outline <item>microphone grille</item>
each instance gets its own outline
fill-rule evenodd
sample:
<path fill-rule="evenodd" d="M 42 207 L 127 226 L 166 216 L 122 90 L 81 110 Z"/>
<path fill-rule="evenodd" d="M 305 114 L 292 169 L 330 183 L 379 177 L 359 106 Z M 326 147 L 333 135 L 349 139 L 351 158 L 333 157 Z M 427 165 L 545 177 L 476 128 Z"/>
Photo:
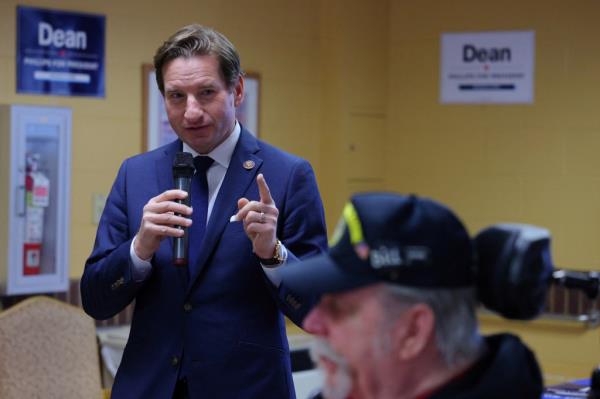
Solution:
<path fill-rule="evenodd" d="M 195 169 L 193 158 L 192 154 L 188 152 L 178 152 L 175 156 L 173 163 L 173 173 L 174 177 L 189 177 L 193 176 Z"/>

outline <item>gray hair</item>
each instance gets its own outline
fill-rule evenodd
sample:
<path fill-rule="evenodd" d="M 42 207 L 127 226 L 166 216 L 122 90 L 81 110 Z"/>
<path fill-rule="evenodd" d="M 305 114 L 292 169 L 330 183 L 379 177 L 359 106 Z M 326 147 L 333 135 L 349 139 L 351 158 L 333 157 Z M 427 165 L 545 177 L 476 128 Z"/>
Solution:
<path fill-rule="evenodd" d="M 231 42 L 222 34 L 210 28 L 197 24 L 191 24 L 180 29 L 170 37 L 158 48 L 154 58 L 154 66 L 156 73 L 156 80 L 160 91 L 164 94 L 164 81 L 162 69 L 166 64 L 174 59 L 181 57 L 189 58 L 198 55 L 215 55 L 219 62 L 221 74 L 226 83 L 228 90 L 232 88 L 243 74 L 241 68 L 239 55 Z"/>
<path fill-rule="evenodd" d="M 390 322 L 394 322 L 410 305 L 421 303 L 428 305 L 433 311 L 435 318 L 435 332 L 437 346 L 448 367 L 478 358 L 482 349 L 483 341 L 479 333 L 475 311 L 477 302 L 474 288 L 448 289 L 437 289 L 417 288 L 388 284 L 384 284 L 381 292 L 381 303 Z"/>

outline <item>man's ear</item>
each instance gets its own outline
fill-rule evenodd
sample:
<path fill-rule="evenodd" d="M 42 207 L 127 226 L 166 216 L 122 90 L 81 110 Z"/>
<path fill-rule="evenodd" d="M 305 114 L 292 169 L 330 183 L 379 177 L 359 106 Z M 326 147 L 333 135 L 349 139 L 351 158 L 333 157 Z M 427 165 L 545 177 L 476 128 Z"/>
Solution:
<path fill-rule="evenodd" d="M 435 318 L 432 310 L 427 304 L 419 303 L 409 307 L 397 321 L 394 327 L 393 338 L 397 354 L 402 361 L 413 359 L 425 351 L 430 345 L 434 344 L 435 336 Z"/>
<path fill-rule="evenodd" d="M 233 88 L 234 100 L 234 105 L 235 107 L 239 107 L 243 100 L 244 96 L 244 79 L 242 75 L 240 75 L 237 83 L 235 84 Z"/>

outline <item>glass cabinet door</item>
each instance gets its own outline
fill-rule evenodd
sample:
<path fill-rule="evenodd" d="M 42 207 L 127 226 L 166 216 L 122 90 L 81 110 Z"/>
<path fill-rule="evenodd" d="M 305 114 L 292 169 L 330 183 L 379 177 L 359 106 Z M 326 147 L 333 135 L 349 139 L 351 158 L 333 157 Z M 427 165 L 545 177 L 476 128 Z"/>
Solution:
<path fill-rule="evenodd" d="M 68 248 L 69 210 L 71 115 L 70 109 L 53 107 L 9 106 L 10 112 L 2 112 L 3 117 L 10 117 L 10 131 L 2 134 L 10 133 L 10 157 L 6 160 L 2 158 L 2 167 L 9 168 L 8 189 L 12 194 L 9 199 L 8 222 L 8 256 L 6 268 L 5 294 L 16 294 L 64 291 L 68 286 Z"/>

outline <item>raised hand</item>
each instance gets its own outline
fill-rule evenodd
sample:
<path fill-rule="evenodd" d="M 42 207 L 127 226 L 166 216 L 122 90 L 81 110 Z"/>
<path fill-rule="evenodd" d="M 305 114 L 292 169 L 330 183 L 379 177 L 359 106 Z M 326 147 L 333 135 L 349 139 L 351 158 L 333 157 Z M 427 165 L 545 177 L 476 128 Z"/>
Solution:
<path fill-rule="evenodd" d="M 273 257 L 277 240 L 276 234 L 277 228 L 277 223 L 279 212 L 271 195 L 269 188 L 263 175 L 259 173 L 256 179 L 259 191 L 259 201 L 251 201 L 246 198 L 240 198 L 238 201 L 238 212 L 232 219 L 243 222 L 244 230 L 252 243 L 254 253 L 260 258 L 269 259 Z"/>

